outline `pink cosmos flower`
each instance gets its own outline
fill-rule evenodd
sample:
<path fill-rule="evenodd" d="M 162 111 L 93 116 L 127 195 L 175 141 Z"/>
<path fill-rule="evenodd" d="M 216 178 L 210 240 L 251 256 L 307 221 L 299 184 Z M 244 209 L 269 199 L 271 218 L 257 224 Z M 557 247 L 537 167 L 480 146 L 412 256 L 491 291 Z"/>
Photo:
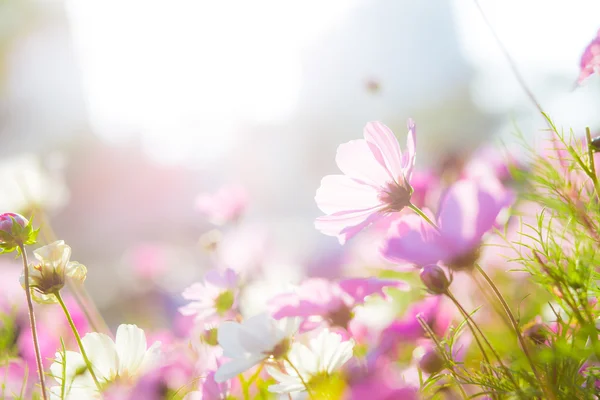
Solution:
<path fill-rule="evenodd" d="M 452 185 L 441 202 L 437 219 L 438 231 L 418 215 L 409 215 L 399 220 L 390 230 L 390 235 L 383 250 L 383 256 L 394 262 L 405 261 L 421 266 L 442 262 L 451 269 L 458 270 L 472 267 L 478 256 L 479 247 L 483 235 L 494 227 L 498 215 L 503 208 L 511 204 L 513 198 L 512 193 L 507 190 L 495 179 L 488 177 L 485 181 L 461 180 Z"/>
<path fill-rule="evenodd" d="M 210 221 L 216 225 L 223 225 L 227 223 L 234 222 L 238 220 L 245 210 L 248 202 L 248 196 L 246 191 L 241 185 L 228 185 L 221 187 L 215 194 L 204 194 L 199 196 L 196 201 L 196 208 L 203 213 L 206 214 Z"/>
<path fill-rule="evenodd" d="M 387 299 L 386 293 L 382 290 L 386 287 L 395 287 L 401 289 L 407 289 L 408 285 L 404 282 L 397 280 L 384 280 L 373 278 L 360 278 L 346 279 L 336 283 L 319 278 L 313 278 L 305 281 L 292 293 L 282 294 L 274 297 L 270 302 L 273 318 L 278 319 L 286 317 L 302 317 L 300 331 L 307 331 L 315 328 L 325 322 L 333 327 L 337 326 L 348 330 L 348 325 L 353 317 L 353 310 L 356 306 L 364 304 L 366 297 L 377 294 Z"/>
<path fill-rule="evenodd" d="M 179 309 L 180 313 L 187 316 L 195 316 L 196 322 L 207 323 L 215 322 L 222 319 L 234 318 L 235 314 L 236 303 L 238 290 L 237 286 L 238 280 L 238 276 L 234 270 L 227 269 L 221 273 L 219 270 L 212 270 L 207 273 L 203 282 L 195 283 L 186 289 L 182 294 L 183 298 L 192 301 Z"/>
<path fill-rule="evenodd" d="M 600 30 L 599 30 L 596 37 L 589 44 L 584 51 L 581 57 L 580 64 L 580 74 L 578 80 L 578 84 L 580 84 L 587 78 L 594 73 L 600 71 Z"/>
<path fill-rule="evenodd" d="M 442 337 L 445 334 L 449 327 L 454 315 L 454 309 L 449 306 L 445 299 L 440 296 L 433 296 L 413 305 L 400 320 L 394 322 L 381 333 L 379 345 L 369 354 L 368 358 L 371 363 L 375 362 L 382 356 L 388 355 L 394 359 L 396 351 L 400 345 L 426 337 L 426 333 L 419 322 L 416 316 L 420 316 L 435 333 Z"/>
<path fill-rule="evenodd" d="M 364 140 L 354 140 L 338 146 L 336 163 L 344 175 L 328 175 L 323 178 L 315 198 L 318 207 L 327 215 L 317 218 L 315 224 L 316 228 L 326 235 L 337 236 L 342 244 L 372 223 L 390 213 L 400 211 L 409 204 L 413 190 L 410 183 L 415 160 L 416 133 L 414 121 L 408 120 L 407 151 L 403 154 L 393 132 L 381 122 L 369 122 L 364 129 Z"/>

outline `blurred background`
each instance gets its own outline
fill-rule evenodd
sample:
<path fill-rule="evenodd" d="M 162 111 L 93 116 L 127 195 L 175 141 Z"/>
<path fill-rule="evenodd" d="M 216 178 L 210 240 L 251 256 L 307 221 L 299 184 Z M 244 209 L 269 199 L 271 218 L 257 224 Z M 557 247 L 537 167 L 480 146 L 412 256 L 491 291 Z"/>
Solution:
<path fill-rule="evenodd" d="M 526 137 L 534 137 L 545 125 L 522 91 L 472 0 L 421 2 L 405 0 L 255 1 L 1 0 L 0 7 L 0 211 L 35 212 L 38 222 L 48 218 L 43 237 L 64 239 L 73 249 L 73 258 L 89 267 L 87 288 L 112 325 L 124 319 L 134 322 L 138 302 L 157 301 L 156 307 L 177 307 L 151 299 L 155 290 L 178 296 L 182 289 L 201 277 L 213 261 L 206 249 L 214 240 L 223 242 L 225 264 L 236 268 L 259 263 L 270 281 L 283 285 L 297 280 L 304 274 L 326 274 L 339 265 L 337 239 L 323 236 L 313 228 L 313 219 L 321 214 L 312 199 L 322 177 L 337 172 L 334 154 L 339 143 L 360 138 L 366 121 L 380 120 L 392 128 L 403 144 L 408 116 L 414 118 L 418 127 L 418 167 L 441 168 L 448 162 L 466 157 L 488 140 L 510 143 L 517 126 Z M 481 1 L 481 5 L 530 86 L 557 125 L 581 133 L 584 127 L 600 128 L 598 77 L 591 77 L 582 87 L 576 88 L 581 53 L 600 27 L 600 3 L 593 1 L 550 2 L 539 0 Z M 199 194 L 214 192 L 226 184 L 241 185 L 247 193 L 248 206 L 235 232 L 213 231 L 214 226 L 196 207 Z"/>

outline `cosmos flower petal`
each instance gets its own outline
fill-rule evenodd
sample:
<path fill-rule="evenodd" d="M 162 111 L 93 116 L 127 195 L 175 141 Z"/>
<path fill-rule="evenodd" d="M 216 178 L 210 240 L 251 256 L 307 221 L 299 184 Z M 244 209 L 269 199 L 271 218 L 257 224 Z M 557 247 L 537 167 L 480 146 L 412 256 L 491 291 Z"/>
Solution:
<path fill-rule="evenodd" d="M 243 358 L 234 358 L 227 362 L 221 365 L 216 372 L 214 378 L 217 383 L 224 382 L 235 377 L 241 373 L 251 368 L 266 358 L 266 355 L 256 354 L 252 354 L 247 357 Z"/>
<path fill-rule="evenodd" d="M 407 137 L 407 147 L 405 151 L 402 156 L 402 167 L 406 180 L 410 181 L 412 177 L 412 172 L 414 168 L 416 160 L 416 127 L 414 121 L 410 118 L 407 123 L 408 129 L 409 131 Z"/>
<path fill-rule="evenodd" d="M 117 329 L 115 345 L 117 353 L 119 357 L 119 375 L 124 375 L 128 376 L 135 375 L 143 362 L 147 347 L 146 337 L 143 330 L 134 325 L 126 324 L 122 324 Z"/>
<path fill-rule="evenodd" d="M 98 378 L 109 381 L 115 376 L 119 370 L 119 359 L 115 344 L 110 337 L 104 334 L 92 332 L 87 334 L 82 338 L 82 342 L 88 356 L 96 372 Z"/>
<path fill-rule="evenodd" d="M 399 144 L 393 133 L 387 126 L 380 122 L 376 121 L 367 123 L 364 129 L 364 135 L 365 139 L 370 145 L 375 145 L 370 148 L 374 156 L 378 161 L 386 170 L 392 180 L 398 181 L 404 178 L 404 173 L 402 165 L 402 156 Z"/>
<path fill-rule="evenodd" d="M 435 263 L 448 255 L 448 250 L 443 243 L 439 234 L 436 230 L 419 216 L 415 214 L 411 214 L 404 217 L 393 224 L 390 228 L 389 236 L 382 250 L 383 256 L 393 262 L 409 262 L 418 265 L 425 265 Z"/>
<path fill-rule="evenodd" d="M 345 175 L 328 175 L 323 178 L 315 197 L 316 204 L 324 213 L 331 214 L 351 210 L 359 210 L 370 209 L 381 205 L 381 201 L 377 189 L 371 186 L 363 184 Z"/>
<path fill-rule="evenodd" d="M 344 244 L 348 240 L 352 238 L 362 230 L 379 219 L 383 218 L 383 215 L 378 213 L 379 208 L 374 208 L 363 210 L 337 213 L 320 217 L 315 220 L 315 228 L 325 234 L 331 236 L 337 236 L 340 244 Z"/>
<path fill-rule="evenodd" d="M 578 80 L 579 85 L 586 79 L 593 74 L 600 72 L 600 30 L 599 30 L 596 37 L 589 44 L 584 51 L 581 57 L 580 64 L 580 74 Z"/>
<path fill-rule="evenodd" d="M 373 153 L 367 141 L 363 140 L 355 140 L 339 145 L 336 156 L 336 162 L 340 170 L 349 177 L 374 187 L 381 187 L 392 178 L 390 174 L 386 169 L 373 155 Z"/>
<path fill-rule="evenodd" d="M 240 324 L 232 321 L 226 321 L 221 323 L 218 329 L 218 342 L 223 349 L 225 357 L 234 357 L 238 355 L 244 354 L 246 351 L 242 346 L 239 339 L 241 330 Z"/>

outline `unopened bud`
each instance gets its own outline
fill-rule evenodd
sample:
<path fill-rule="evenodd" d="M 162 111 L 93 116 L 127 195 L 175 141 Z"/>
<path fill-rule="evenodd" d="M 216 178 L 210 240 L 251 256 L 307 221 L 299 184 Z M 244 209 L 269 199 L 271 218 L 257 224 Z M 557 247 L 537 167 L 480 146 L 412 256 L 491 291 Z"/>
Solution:
<path fill-rule="evenodd" d="M 544 343 L 546 341 L 548 333 L 546 327 L 542 324 L 538 323 L 534 323 L 528 327 L 524 330 L 524 335 L 534 342 L 534 343 L 539 345 Z"/>
<path fill-rule="evenodd" d="M 26 218 L 21 215 L 13 213 L 4 213 L 0 215 L 0 249 L 4 252 L 10 252 L 22 245 L 32 244 L 35 243 L 37 236 L 37 230 L 33 230 L 31 223 Z"/>
<path fill-rule="evenodd" d="M 421 272 L 420 277 L 423 283 L 430 293 L 435 294 L 444 294 L 447 290 L 450 285 L 450 282 L 447 277 L 443 269 L 436 265 L 429 265 L 424 267 Z"/>
<path fill-rule="evenodd" d="M 419 366 L 422 371 L 429 374 L 434 374 L 440 371 L 444 368 L 444 360 L 443 358 L 436 349 L 429 349 L 422 357 L 419 362 Z"/>

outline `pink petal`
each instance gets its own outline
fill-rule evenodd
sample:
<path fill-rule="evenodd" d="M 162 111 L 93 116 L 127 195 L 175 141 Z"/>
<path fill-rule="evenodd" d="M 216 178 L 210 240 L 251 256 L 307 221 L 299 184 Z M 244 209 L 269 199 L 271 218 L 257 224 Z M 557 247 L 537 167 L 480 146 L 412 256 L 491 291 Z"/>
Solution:
<path fill-rule="evenodd" d="M 325 234 L 331 236 L 337 236 L 340 244 L 343 244 L 363 229 L 384 216 L 378 212 L 380 208 L 376 208 L 347 212 L 341 212 L 320 217 L 315 220 L 315 228 Z"/>
<path fill-rule="evenodd" d="M 414 121 L 410 118 L 407 123 L 408 129 L 409 131 L 407 137 L 407 147 L 405 151 L 402 156 L 402 168 L 404 171 L 405 178 L 410 181 L 412 176 L 412 172 L 414 168 L 416 160 L 416 127 Z"/>
<path fill-rule="evenodd" d="M 475 223 L 479 209 L 477 187 L 472 180 L 463 180 L 456 183 L 451 186 L 445 195 L 440 205 L 440 214 L 438 218 L 442 234 L 446 240 L 455 244 L 459 247 L 464 243 L 470 244 L 477 240 L 475 228 Z"/>
<path fill-rule="evenodd" d="M 439 218 L 442 234 L 447 241 L 453 242 L 455 246 L 465 248 L 471 247 L 481 240 L 482 235 L 493 228 L 496 220 L 501 210 L 512 202 L 512 193 L 508 191 L 494 178 L 486 176 L 485 180 L 465 180 L 455 183 L 449 190 L 441 204 L 441 212 Z"/>
<path fill-rule="evenodd" d="M 393 287 L 404 290 L 406 290 L 410 287 L 405 282 L 398 280 L 385 280 L 374 278 L 354 278 L 342 280 L 338 283 L 342 290 L 350 295 L 358 305 L 364 303 L 366 297 L 374 294 L 378 294 L 382 297 L 387 298 L 386 294 L 383 292 L 383 288 L 388 287 Z"/>
<path fill-rule="evenodd" d="M 336 156 L 336 163 L 342 172 L 352 178 L 371 185 L 375 187 L 384 187 L 392 178 L 384 166 L 380 164 L 373 154 L 368 143 L 364 140 L 355 140 L 339 145 Z"/>
<path fill-rule="evenodd" d="M 389 173 L 391 178 L 398 182 L 404 179 L 404 175 L 402 165 L 402 155 L 398 141 L 391 130 L 380 122 L 376 121 L 367 123 L 364 129 L 364 136 L 366 141 L 376 147 L 376 151 L 371 145 L 371 150 L 380 163 Z"/>
<path fill-rule="evenodd" d="M 378 197 L 378 191 L 371 186 L 359 182 L 345 175 L 329 175 L 322 178 L 321 185 L 317 191 L 315 198 L 317 205 L 324 213 L 331 214 L 338 212 L 369 209 L 378 206 L 381 202 Z"/>
<path fill-rule="evenodd" d="M 384 257 L 393 262 L 409 262 L 419 265 L 423 265 L 435 263 L 446 257 L 449 253 L 438 232 L 430 225 L 419 216 L 415 214 L 409 214 L 398 220 L 390 229 L 390 236 L 382 249 L 382 253 Z"/>
<path fill-rule="evenodd" d="M 600 68 L 600 29 L 597 35 L 592 41 L 586 48 L 581 56 L 580 65 L 581 70 L 578 80 L 579 85 L 587 78 L 594 73 L 599 72 Z"/>

